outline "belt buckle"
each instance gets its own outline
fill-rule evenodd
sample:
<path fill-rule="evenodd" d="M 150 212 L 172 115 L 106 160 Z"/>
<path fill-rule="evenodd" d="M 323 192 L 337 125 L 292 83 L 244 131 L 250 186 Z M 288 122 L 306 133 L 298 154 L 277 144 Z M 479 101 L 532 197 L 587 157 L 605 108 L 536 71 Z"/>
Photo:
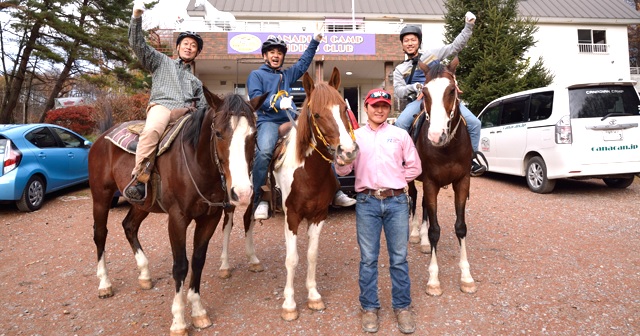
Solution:
<path fill-rule="evenodd" d="M 386 196 L 381 195 L 382 192 L 386 191 L 386 189 L 377 189 L 373 194 L 374 197 L 380 200 L 382 200 L 386 199 Z"/>

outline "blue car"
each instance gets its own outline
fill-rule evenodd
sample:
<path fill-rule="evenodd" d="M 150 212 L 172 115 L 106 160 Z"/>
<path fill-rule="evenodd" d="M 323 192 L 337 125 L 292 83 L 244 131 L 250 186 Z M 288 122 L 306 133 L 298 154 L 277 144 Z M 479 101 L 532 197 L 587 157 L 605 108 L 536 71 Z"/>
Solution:
<path fill-rule="evenodd" d="M 61 189 L 88 181 L 88 151 L 93 143 L 72 131 L 60 126 L 49 124 L 5 124 L 0 126 L 0 162 L 2 166 L 0 172 L 0 201 L 14 201 L 20 211 L 28 212 L 37 210 L 41 208 L 45 195 Z"/>

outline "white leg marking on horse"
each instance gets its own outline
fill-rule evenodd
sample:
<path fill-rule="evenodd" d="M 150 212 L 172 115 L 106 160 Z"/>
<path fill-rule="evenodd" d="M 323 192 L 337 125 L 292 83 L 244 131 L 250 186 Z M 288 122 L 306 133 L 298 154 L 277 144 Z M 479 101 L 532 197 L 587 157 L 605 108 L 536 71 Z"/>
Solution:
<path fill-rule="evenodd" d="M 235 127 L 230 146 L 229 167 L 232 176 L 231 177 L 232 184 L 229 190 L 233 189 L 238 197 L 238 205 L 248 205 L 251 199 L 253 191 L 251 182 L 249 178 L 249 166 L 245 154 L 245 147 L 246 137 L 252 133 L 252 129 L 248 123 L 248 119 L 244 117 L 236 118 L 233 119 L 238 123 Z"/>
<path fill-rule="evenodd" d="M 429 253 L 431 252 L 431 248 L 428 236 L 428 222 L 427 220 L 423 220 L 421 224 L 420 231 L 420 236 L 421 252 L 424 253 Z"/>
<path fill-rule="evenodd" d="M 306 286 L 308 290 L 308 300 L 315 301 L 321 300 L 321 296 L 317 290 L 316 276 L 318 253 L 319 237 L 325 221 L 321 221 L 317 225 L 313 223 L 308 227 L 308 238 L 309 238 L 307 255 L 308 263 Z"/>
<path fill-rule="evenodd" d="M 295 269 L 298 263 L 297 242 L 297 235 L 294 235 L 292 231 L 288 229 L 286 218 L 286 215 L 284 227 L 286 244 L 286 257 L 285 264 L 287 272 L 287 277 L 284 292 L 284 302 L 282 306 L 283 309 L 289 309 L 293 310 L 296 309 L 296 305 L 294 297 L 294 290 L 293 283 L 295 275 Z"/>
<path fill-rule="evenodd" d="M 175 294 L 172 305 L 171 310 L 173 315 L 173 319 L 172 324 L 170 330 L 173 332 L 178 332 L 186 330 L 186 325 L 184 317 L 185 304 L 185 300 L 183 290 L 184 283 L 182 283 L 179 288 L 181 288 Z"/>
<path fill-rule="evenodd" d="M 151 279 L 150 272 L 148 266 L 148 260 L 146 256 L 143 251 L 139 249 L 135 254 L 135 258 L 136 260 L 137 266 L 140 272 L 138 279 L 142 281 L 147 281 Z"/>
<path fill-rule="evenodd" d="M 253 239 L 253 230 L 255 225 L 255 221 L 251 221 L 249 229 L 245 234 L 245 252 L 248 259 L 248 262 L 253 265 L 260 264 L 260 262 L 255 252 L 255 247 Z"/>
<path fill-rule="evenodd" d="M 233 216 L 229 216 L 229 218 L 224 225 L 223 236 L 222 253 L 220 258 L 221 262 L 220 270 L 229 270 L 228 253 L 228 248 L 230 235 L 232 228 Z"/>
<path fill-rule="evenodd" d="M 450 85 L 450 80 L 446 78 L 437 78 L 426 84 L 426 85 L 432 98 L 432 103 L 431 107 L 430 120 L 428 135 L 429 140 L 436 144 L 440 143 L 441 136 L 447 127 L 447 123 L 449 120 L 449 111 L 446 110 L 442 100 L 445 89 Z"/>
<path fill-rule="evenodd" d="M 196 317 L 204 316 L 207 314 L 206 310 L 202 304 L 200 295 L 199 294 L 194 292 L 193 289 L 189 289 L 187 296 L 188 301 L 190 302 L 192 307 L 192 311 L 191 316 Z"/>
<path fill-rule="evenodd" d="M 461 272 L 461 282 L 464 286 L 464 284 L 473 284 L 474 280 L 470 272 L 470 265 L 467 258 L 466 245 L 466 238 L 462 238 L 460 246 L 460 262 L 459 264 Z"/>
<path fill-rule="evenodd" d="M 432 251 L 430 263 L 428 268 L 429 276 L 427 287 L 428 294 L 433 295 L 439 295 L 442 293 L 440 288 L 439 275 L 439 268 L 437 262 L 436 252 Z"/>
<path fill-rule="evenodd" d="M 98 262 L 97 271 L 97 277 L 99 278 L 100 282 L 99 287 L 99 291 L 103 289 L 108 289 L 112 287 L 112 285 L 108 277 L 108 272 L 107 270 L 105 257 L 106 253 L 103 252 L 102 256 Z"/>

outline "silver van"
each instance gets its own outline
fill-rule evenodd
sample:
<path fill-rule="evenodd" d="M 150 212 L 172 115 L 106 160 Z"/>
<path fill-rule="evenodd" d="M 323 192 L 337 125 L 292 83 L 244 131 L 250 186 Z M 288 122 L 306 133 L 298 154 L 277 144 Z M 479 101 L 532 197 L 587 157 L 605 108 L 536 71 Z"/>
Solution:
<path fill-rule="evenodd" d="M 560 178 L 574 178 L 579 179 L 600 178 L 611 188 L 626 188 L 633 183 L 635 174 L 640 173 L 640 100 L 632 81 L 619 81 L 545 87 L 511 94 L 495 100 L 488 104 L 478 116 L 482 125 L 479 150 L 486 156 L 488 171 L 525 177 L 530 190 L 537 193 L 549 193 L 554 189 L 556 180 Z"/>

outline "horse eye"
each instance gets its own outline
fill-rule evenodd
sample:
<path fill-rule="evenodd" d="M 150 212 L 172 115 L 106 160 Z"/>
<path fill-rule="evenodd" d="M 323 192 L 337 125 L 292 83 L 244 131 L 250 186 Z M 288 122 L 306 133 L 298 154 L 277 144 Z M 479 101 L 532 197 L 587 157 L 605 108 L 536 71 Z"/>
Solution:
<path fill-rule="evenodd" d="M 314 116 L 314 118 L 318 119 L 319 117 L 320 119 L 320 115 L 317 113 L 315 113 Z"/>
<path fill-rule="evenodd" d="M 222 139 L 222 133 L 220 131 L 216 131 L 215 134 L 218 139 Z"/>

